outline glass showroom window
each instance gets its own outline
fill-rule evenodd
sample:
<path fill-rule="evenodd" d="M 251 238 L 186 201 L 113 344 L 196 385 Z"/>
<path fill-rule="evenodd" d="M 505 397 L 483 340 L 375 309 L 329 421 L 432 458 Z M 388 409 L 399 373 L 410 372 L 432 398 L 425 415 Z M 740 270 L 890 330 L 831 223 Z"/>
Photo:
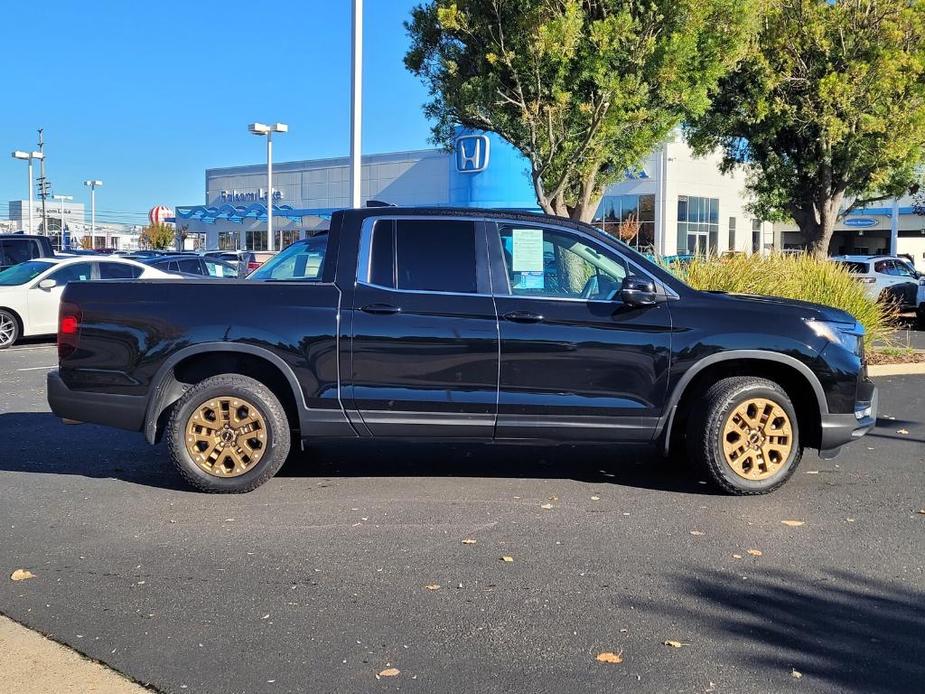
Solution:
<path fill-rule="evenodd" d="M 605 196 L 601 201 L 593 222 L 597 226 L 606 232 L 622 240 L 632 247 L 644 252 L 653 252 L 655 244 L 655 226 L 654 221 L 655 195 L 624 195 L 622 196 Z"/>
<path fill-rule="evenodd" d="M 268 244 L 267 230 L 260 231 L 246 231 L 246 250 L 251 250 L 256 251 L 267 250 Z"/>
<path fill-rule="evenodd" d="M 281 250 L 287 247 L 299 239 L 299 230 L 276 230 L 274 233 L 276 244 L 276 249 Z"/>
<path fill-rule="evenodd" d="M 240 234 L 237 232 L 229 232 L 219 232 L 218 243 L 218 250 L 237 250 L 239 246 Z"/>
<path fill-rule="evenodd" d="M 752 221 L 752 253 L 760 253 L 762 248 L 762 221 L 756 219 Z"/>
<path fill-rule="evenodd" d="M 698 255 L 704 255 L 716 253 L 717 249 L 719 228 L 719 200 L 714 198 L 706 198 L 687 196 L 678 196 L 678 225 L 677 230 L 678 246 L 677 250 L 678 254 L 688 253 Z"/>

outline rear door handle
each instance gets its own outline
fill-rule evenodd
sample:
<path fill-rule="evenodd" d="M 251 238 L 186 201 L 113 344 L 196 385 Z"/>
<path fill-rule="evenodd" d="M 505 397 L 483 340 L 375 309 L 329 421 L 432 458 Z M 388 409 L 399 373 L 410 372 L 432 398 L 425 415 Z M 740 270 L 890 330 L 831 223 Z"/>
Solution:
<path fill-rule="evenodd" d="M 537 323 L 543 321 L 543 317 L 542 315 L 526 311 L 513 311 L 502 315 L 502 318 L 508 321 L 519 323 Z"/>
<path fill-rule="evenodd" d="M 363 312 L 376 315 L 393 315 L 401 312 L 401 308 L 393 305 L 381 303 L 373 303 L 360 308 Z"/>

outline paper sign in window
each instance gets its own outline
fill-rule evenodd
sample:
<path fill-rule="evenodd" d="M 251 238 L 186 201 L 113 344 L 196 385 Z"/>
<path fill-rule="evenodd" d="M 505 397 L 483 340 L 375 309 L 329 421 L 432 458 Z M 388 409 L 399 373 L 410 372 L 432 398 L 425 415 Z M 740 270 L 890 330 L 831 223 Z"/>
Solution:
<path fill-rule="evenodd" d="M 544 268 L 543 255 L 543 231 L 539 229 L 512 229 L 512 251 L 513 259 L 512 272 L 543 272 Z"/>

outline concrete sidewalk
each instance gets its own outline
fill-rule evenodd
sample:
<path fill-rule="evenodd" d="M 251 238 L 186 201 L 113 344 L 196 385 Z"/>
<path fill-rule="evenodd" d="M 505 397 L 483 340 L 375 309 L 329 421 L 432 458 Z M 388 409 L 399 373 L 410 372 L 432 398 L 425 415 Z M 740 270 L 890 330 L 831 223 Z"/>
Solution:
<path fill-rule="evenodd" d="M 45 694 L 52 692 L 59 694 L 150 694 L 151 690 L 140 686 L 100 664 L 85 658 L 76 652 L 49 639 L 5 617 L 0 614 L 0 652 L 3 656 L 0 660 L 0 690 L 20 694 Z"/>

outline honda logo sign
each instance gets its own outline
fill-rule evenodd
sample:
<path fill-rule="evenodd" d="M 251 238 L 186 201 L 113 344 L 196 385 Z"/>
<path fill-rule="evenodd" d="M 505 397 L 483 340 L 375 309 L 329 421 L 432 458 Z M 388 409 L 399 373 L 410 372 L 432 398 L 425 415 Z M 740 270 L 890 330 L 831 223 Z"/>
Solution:
<path fill-rule="evenodd" d="M 456 166 L 457 171 L 461 173 L 475 173 L 483 171 L 487 168 L 489 162 L 490 148 L 490 139 L 485 135 L 468 135 L 457 138 L 455 146 Z"/>

